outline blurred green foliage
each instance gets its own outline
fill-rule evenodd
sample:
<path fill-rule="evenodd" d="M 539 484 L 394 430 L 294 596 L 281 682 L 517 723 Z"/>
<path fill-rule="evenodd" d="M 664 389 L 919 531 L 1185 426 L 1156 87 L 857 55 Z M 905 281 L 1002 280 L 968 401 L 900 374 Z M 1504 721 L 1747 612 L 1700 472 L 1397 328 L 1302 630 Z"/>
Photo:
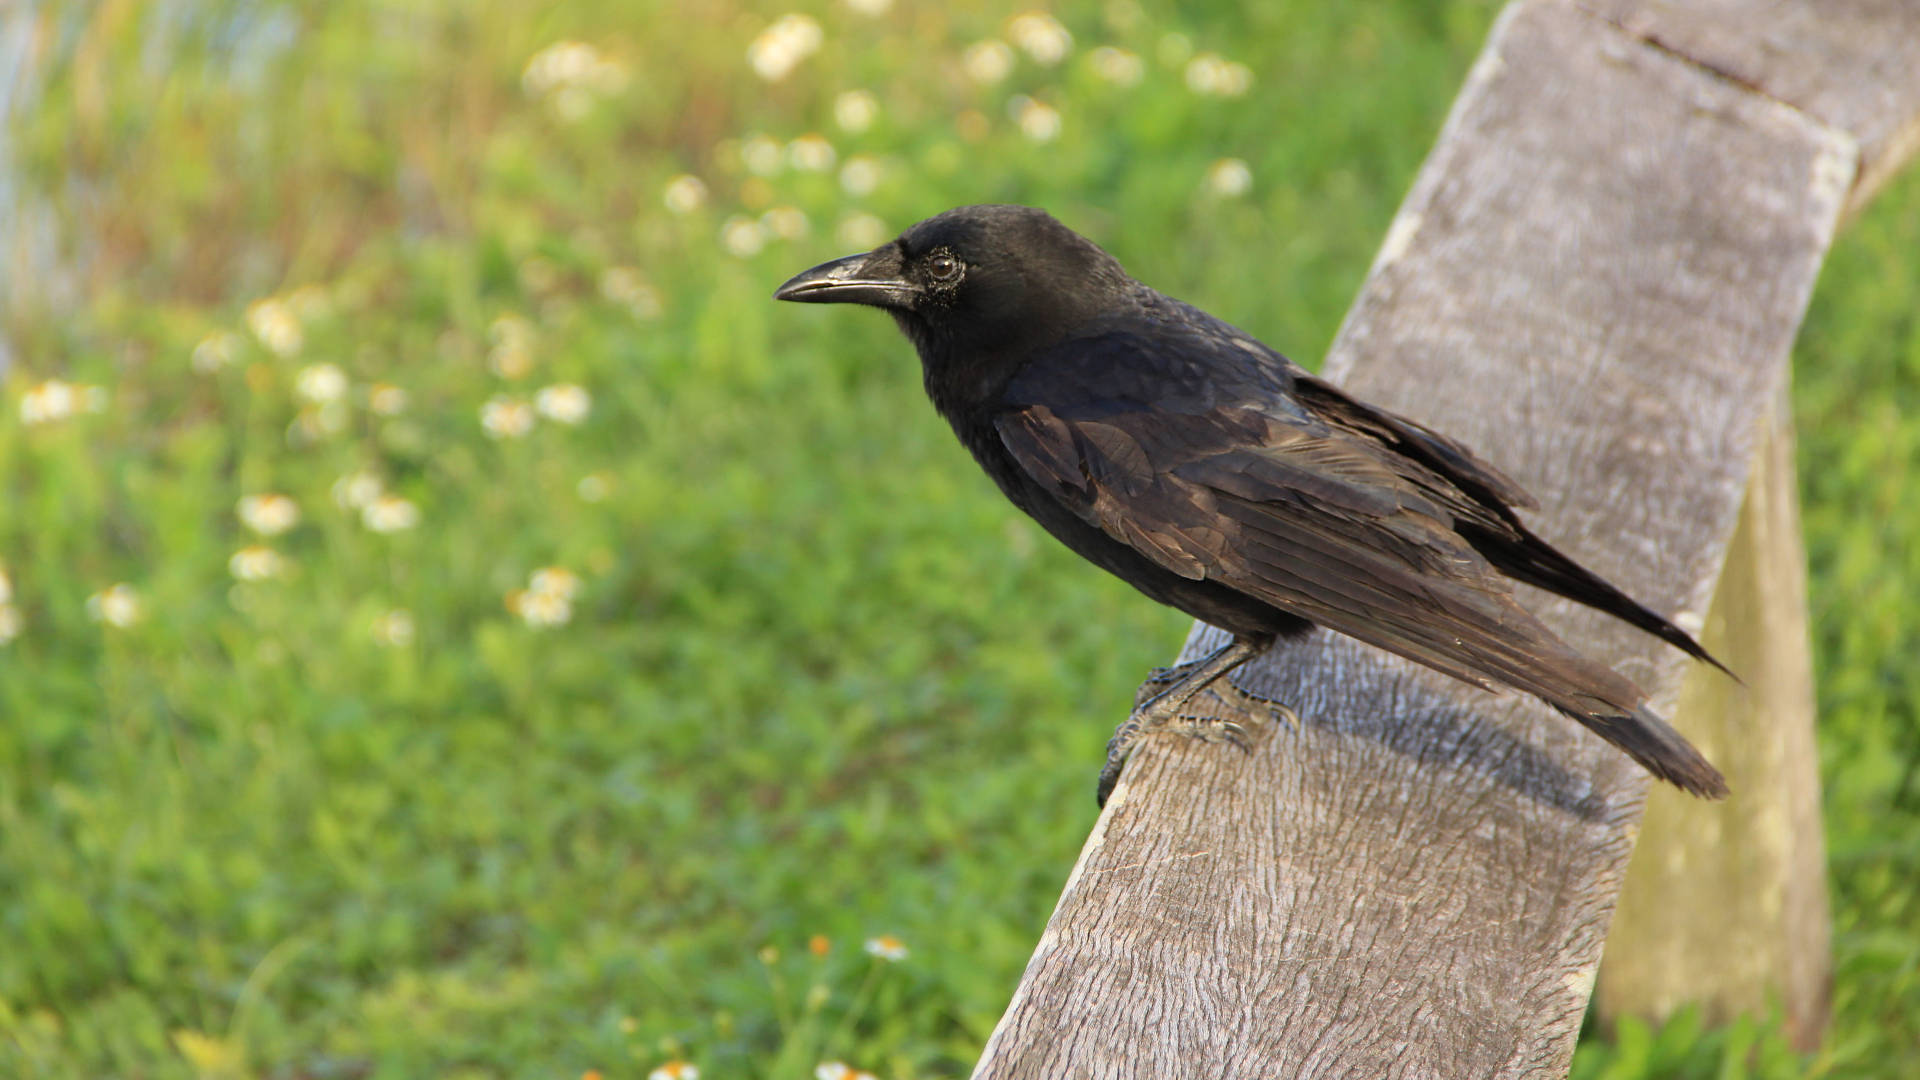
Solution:
<path fill-rule="evenodd" d="M 1073 44 L 1054 64 L 1009 4 L 811 3 L 783 32 L 791 70 L 770 82 L 747 59 L 784 10 L 736 3 L 105 2 L 27 15 L 40 90 L 13 124 L 15 164 L 67 246 L 4 298 L 15 359 L 0 415 L 0 555 L 15 634 L 0 650 L 0 1075 L 71 1077 L 641 1076 L 675 1058 L 718 1076 L 795 1076 L 835 1058 L 896 1078 L 963 1076 L 1011 990 L 1092 817 L 1091 767 L 1142 670 L 1176 650 L 1186 621 L 1079 564 L 1006 508 L 920 399 L 914 362 L 885 320 L 777 308 L 766 295 L 787 273 L 954 203 L 1003 200 L 1047 205 L 1151 280 L 1312 361 L 1324 350 L 1497 7 L 1492 3 L 1177 5 L 1127 0 L 1056 13 Z M 1834 1028 L 1824 1052 L 1801 1060 L 1766 1022 L 1707 1032 L 1691 1016 L 1582 1043 L 1576 1077 L 1908 1076 L 1920 1007 L 1920 739 L 1916 730 L 1920 516 L 1907 492 L 1920 447 L 1920 183 L 1889 189 L 1833 254 L 1796 368 L 1838 941 Z M 262 492 L 290 496 L 300 521 L 281 535 L 255 536 L 235 506 Z M 553 385 L 591 396 L 583 423 L 527 411 Z M 361 473 L 419 521 L 379 517 L 345 479 Z M 577 593 L 529 588 L 543 566 L 577 576 Z M 862 950 L 882 932 L 907 943 L 898 963 Z"/>

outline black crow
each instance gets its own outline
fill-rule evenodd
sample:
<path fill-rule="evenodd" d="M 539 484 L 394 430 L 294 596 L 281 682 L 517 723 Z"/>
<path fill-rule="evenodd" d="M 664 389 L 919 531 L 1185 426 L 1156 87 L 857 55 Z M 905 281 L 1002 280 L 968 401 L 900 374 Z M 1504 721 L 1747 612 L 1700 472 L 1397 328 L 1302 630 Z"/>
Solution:
<path fill-rule="evenodd" d="M 1514 510 L 1537 505 L 1514 482 L 1462 445 L 1420 424 L 1355 399 L 1231 325 L 1136 281 L 1108 253 L 1040 210 L 1016 206 L 968 206 L 921 221 L 888 245 L 811 268 L 781 285 L 774 297 L 787 301 L 862 304 L 887 310 L 919 352 L 928 397 L 1007 497 L 1068 547 L 1148 595 L 1234 634 L 1234 641 L 1214 654 L 1161 675 L 1111 743 L 1099 793 L 1103 802 L 1136 738 L 1167 725 L 1203 733 L 1208 721 L 1182 714 L 1193 695 L 1279 638 L 1326 626 L 1488 690 L 1501 683 L 1531 693 L 1615 745 L 1655 775 L 1701 797 L 1720 798 L 1728 791 L 1720 773 L 1646 705 L 1647 694 L 1610 667 L 1583 657 L 1515 601 L 1509 579 L 1526 582 L 1600 609 L 1720 667 L 1689 634 L 1567 557 L 1526 528 Z"/>

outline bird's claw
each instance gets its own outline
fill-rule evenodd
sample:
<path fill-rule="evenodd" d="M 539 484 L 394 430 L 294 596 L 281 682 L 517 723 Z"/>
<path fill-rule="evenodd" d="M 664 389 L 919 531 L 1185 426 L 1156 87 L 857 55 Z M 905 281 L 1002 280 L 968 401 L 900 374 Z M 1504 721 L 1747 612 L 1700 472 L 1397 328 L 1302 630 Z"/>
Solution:
<path fill-rule="evenodd" d="M 1238 719 L 1166 708 L 1159 702 L 1150 702 L 1136 707 L 1118 727 L 1109 741 L 1097 788 L 1097 802 L 1104 806 L 1133 750 L 1142 738 L 1155 732 L 1169 732 L 1211 743 L 1225 743 L 1249 755 L 1253 749 L 1253 731 L 1248 723 Z M 1269 716 L 1298 730 L 1297 716 L 1283 705 L 1270 703 Z"/>
<path fill-rule="evenodd" d="M 1191 661 L 1186 663 L 1151 669 L 1146 678 L 1136 691 L 1134 703 L 1136 707 L 1144 705 L 1159 695 L 1163 689 L 1179 682 L 1187 676 L 1200 661 Z"/>
<path fill-rule="evenodd" d="M 1232 745 L 1244 753 L 1251 753 L 1252 747 L 1249 732 L 1241 723 L 1230 720 L 1221 720 L 1218 726 L 1218 739 Z"/>
<path fill-rule="evenodd" d="M 1293 709 L 1279 702 L 1266 699 L 1261 699 L 1268 707 L 1268 719 L 1272 722 L 1282 724 L 1297 735 L 1302 729 L 1302 724 L 1298 715 Z"/>

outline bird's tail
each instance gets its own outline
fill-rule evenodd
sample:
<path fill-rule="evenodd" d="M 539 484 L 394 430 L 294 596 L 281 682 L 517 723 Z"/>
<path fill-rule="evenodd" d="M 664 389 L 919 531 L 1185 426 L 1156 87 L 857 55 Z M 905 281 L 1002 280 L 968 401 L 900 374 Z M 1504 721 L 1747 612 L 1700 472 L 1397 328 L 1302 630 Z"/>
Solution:
<path fill-rule="evenodd" d="M 1677 647 L 1689 655 L 1714 666 L 1739 682 L 1739 678 L 1685 631 L 1558 550 L 1517 522 L 1508 522 L 1518 538 L 1467 522 L 1460 522 L 1459 531 L 1485 557 L 1508 576 L 1565 597 L 1614 616 Z"/>
<path fill-rule="evenodd" d="M 1681 734 L 1643 704 L 1625 712 L 1597 702 L 1598 708 L 1584 710 L 1554 703 L 1556 709 L 1582 724 L 1625 753 L 1655 776 L 1699 797 L 1718 800 L 1727 796 L 1728 787 L 1724 778 Z"/>
<path fill-rule="evenodd" d="M 1525 640 L 1518 648 L 1497 648 L 1497 655 L 1480 657 L 1512 686 L 1531 693 L 1609 742 L 1657 777 L 1701 798 L 1720 799 L 1729 794 L 1725 779 L 1687 739 L 1647 706 L 1647 694 L 1613 668 L 1582 655 L 1531 616 L 1521 613 L 1523 622 L 1510 626 L 1516 639 Z"/>
<path fill-rule="evenodd" d="M 1440 626 L 1431 620 L 1396 620 L 1393 625 L 1326 619 L 1335 628 L 1483 688 L 1490 688 L 1489 675 L 1517 689 L 1527 692 L 1596 733 L 1656 776 L 1696 796 L 1718 800 L 1729 793 L 1724 777 L 1677 731 L 1647 706 L 1645 692 L 1611 667 L 1584 656 L 1506 596 L 1498 601 L 1505 614 L 1495 630 L 1464 619 Z"/>

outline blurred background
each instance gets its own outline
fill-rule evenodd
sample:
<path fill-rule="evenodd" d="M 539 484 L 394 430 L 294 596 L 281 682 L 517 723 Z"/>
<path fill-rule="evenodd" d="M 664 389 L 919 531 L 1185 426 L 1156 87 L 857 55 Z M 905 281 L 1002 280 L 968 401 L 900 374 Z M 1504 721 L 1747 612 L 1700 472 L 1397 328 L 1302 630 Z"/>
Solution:
<path fill-rule="evenodd" d="M 30 1077 L 963 1077 L 1001 1012 L 1095 814 L 1091 785 L 1104 742 L 1146 668 L 1176 654 L 1187 622 L 1077 561 L 1004 504 L 922 398 L 916 361 L 885 318 L 771 303 L 785 276 L 961 202 L 1042 204 L 1155 283 L 1316 366 L 1496 12 L 1496 2 L 1014 4 L 815 0 L 806 3 L 104 0 L 0 9 L 0 1075 Z M 1920 1044 L 1919 506 L 1910 495 L 1920 440 L 1920 171 L 1889 187 L 1834 250 L 1798 348 L 1796 406 L 1813 596 L 1837 973 L 1826 1049 L 1797 1057 L 1766 1016 L 1708 1032 L 1695 1016 L 1587 1035 L 1575 1077 L 1910 1076 Z"/>

